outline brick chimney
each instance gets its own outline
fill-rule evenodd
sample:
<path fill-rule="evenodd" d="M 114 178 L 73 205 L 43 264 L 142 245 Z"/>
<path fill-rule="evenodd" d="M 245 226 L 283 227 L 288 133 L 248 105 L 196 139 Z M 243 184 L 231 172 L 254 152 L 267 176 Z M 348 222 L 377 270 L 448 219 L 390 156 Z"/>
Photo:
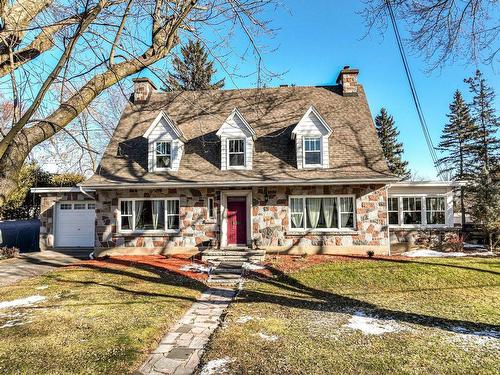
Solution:
<path fill-rule="evenodd" d="M 140 104 L 148 102 L 152 93 L 157 89 L 154 83 L 148 78 L 136 78 L 132 80 L 134 83 L 134 103 Z"/>
<path fill-rule="evenodd" d="M 348 66 L 344 66 L 344 67 L 340 72 L 337 79 L 336 83 L 342 85 L 343 96 L 358 96 L 358 90 L 357 79 L 359 71 L 358 69 L 353 69 Z"/>

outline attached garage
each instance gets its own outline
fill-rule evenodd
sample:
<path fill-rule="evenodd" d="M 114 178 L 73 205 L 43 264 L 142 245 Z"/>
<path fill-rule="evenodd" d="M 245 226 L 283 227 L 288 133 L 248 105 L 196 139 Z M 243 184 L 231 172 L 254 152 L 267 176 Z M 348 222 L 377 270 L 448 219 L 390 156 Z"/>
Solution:
<path fill-rule="evenodd" d="M 95 203 L 91 201 L 65 201 L 56 203 L 55 232 L 55 247 L 94 247 L 95 231 Z"/>

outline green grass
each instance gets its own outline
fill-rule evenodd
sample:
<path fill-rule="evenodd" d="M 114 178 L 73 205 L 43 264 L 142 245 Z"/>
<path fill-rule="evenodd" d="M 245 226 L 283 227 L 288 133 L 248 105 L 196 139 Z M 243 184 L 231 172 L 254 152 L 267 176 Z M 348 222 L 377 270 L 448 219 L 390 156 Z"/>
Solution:
<path fill-rule="evenodd" d="M 232 360 L 224 369 L 231 374 L 287 373 L 292 374 L 473 374 L 498 374 L 500 370 L 498 358 L 500 339 L 491 335 L 500 335 L 500 262 L 495 259 L 428 259 L 405 262 L 386 260 L 350 260 L 313 266 L 285 275 L 276 268 L 274 278 L 250 282 L 229 309 L 226 327 L 217 331 L 202 362 L 228 357 Z M 378 323 L 395 327 L 397 331 L 376 335 L 366 335 L 360 331 L 346 326 L 355 311 L 377 318 Z M 462 328 L 474 332 L 490 332 L 490 336 L 456 334 L 456 330 Z M 266 341 L 259 337 L 259 333 L 278 336 L 276 341 Z M 253 319 L 243 324 L 238 319 L 248 315 Z"/>
<path fill-rule="evenodd" d="M 203 284 L 178 276 L 163 274 L 155 270 L 124 267 L 109 269 L 98 269 L 90 267 L 66 268 L 7 287 L 0 288 L 0 302 L 36 295 L 45 296 L 45 300 L 32 306 L 7 309 L 0 309 L 0 327 L 18 317 L 23 324 L 19 326 L 0 328 L 0 374 L 120 374 L 132 372 L 145 358 L 168 328 L 176 322 L 199 294 Z M 15 318 L 12 314 L 22 314 Z"/>

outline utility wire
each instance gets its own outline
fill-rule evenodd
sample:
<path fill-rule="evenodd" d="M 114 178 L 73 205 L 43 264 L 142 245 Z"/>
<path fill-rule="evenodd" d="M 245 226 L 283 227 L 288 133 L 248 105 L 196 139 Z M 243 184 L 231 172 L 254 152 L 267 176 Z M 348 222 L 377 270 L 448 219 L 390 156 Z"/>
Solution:
<path fill-rule="evenodd" d="M 391 4 L 391 0 L 385 0 L 393 28 L 400 53 L 411 92 L 418 116 L 421 127 L 427 146 L 435 167 L 441 180 L 443 180 L 442 170 L 438 163 L 438 158 L 435 147 L 434 147 L 423 112 L 418 95 L 413 79 L 402 41 L 396 21 L 396 18 Z"/>

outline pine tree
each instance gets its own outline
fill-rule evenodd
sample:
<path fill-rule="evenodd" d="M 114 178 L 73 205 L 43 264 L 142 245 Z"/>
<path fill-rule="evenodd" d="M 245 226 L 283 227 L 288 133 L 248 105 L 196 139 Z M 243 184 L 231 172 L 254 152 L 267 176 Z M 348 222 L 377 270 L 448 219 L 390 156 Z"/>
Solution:
<path fill-rule="evenodd" d="M 408 169 L 408 162 L 402 160 L 403 150 L 403 145 L 397 139 L 399 135 L 399 132 L 396 127 L 393 117 L 387 113 L 386 109 L 382 108 L 379 115 L 376 116 L 375 123 L 378 136 L 380 140 L 385 158 L 388 164 L 389 170 L 396 175 L 406 179 L 410 179 L 410 172 Z"/>
<path fill-rule="evenodd" d="M 453 101 L 449 106 L 450 112 L 447 116 L 449 121 L 444 127 L 438 149 L 446 154 L 437 161 L 437 165 L 440 166 L 440 173 L 449 175 L 454 180 L 468 180 L 471 176 L 471 162 L 474 158 L 473 149 L 471 143 L 471 138 L 477 131 L 470 114 L 469 109 L 462 96 L 461 92 L 458 90 L 454 94 Z M 465 216 L 464 187 L 461 187 L 460 197 L 461 205 L 462 226 L 465 226 Z"/>
<path fill-rule="evenodd" d="M 471 208 L 471 215 L 474 220 L 474 222 L 481 225 L 485 236 L 486 241 L 490 250 L 493 251 L 500 241 L 500 182 L 493 180 L 487 168 L 483 168 L 475 177 L 473 181 L 469 184 L 468 189 L 470 195 L 474 202 Z"/>
<path fill-rule="evenodd" d="M 499 158 L 500 140 L 497 136 L 497 132 L 499 124 L 499 119 L 496 115 L 494 107 L 495 93 L 493 89 L 486 84 L 486 80 L 484 79 L 480 70 L 476 70 L 475 76 L 464 80 L 469 86 L 469 90 L 473 95 L 473 99 L 470 105 L 472 116 L 477 128 L 477 130 L 473 136 L 476 154 L 479 162 L 476 166 L 478 172 L 485 168 L 491 172 L 497 171 Z"/>
<path fill-rule="evenodd" d="M 181 47 L 182 58 L 176 56 L 173 60 L 173 65 L 174 73 L 169 73 L 168 82 L 171 90 L 176 91 L 185 91 L 206 90 L 221 89 L 224 85 L 224 79 L 223 79 L 212 84 L 213 75 L 217 72 L 213 65 L 213 61 L 209 61 L 207 53 L 199 40 L 194 43 L 191 39 L 186 46 Z"/>

